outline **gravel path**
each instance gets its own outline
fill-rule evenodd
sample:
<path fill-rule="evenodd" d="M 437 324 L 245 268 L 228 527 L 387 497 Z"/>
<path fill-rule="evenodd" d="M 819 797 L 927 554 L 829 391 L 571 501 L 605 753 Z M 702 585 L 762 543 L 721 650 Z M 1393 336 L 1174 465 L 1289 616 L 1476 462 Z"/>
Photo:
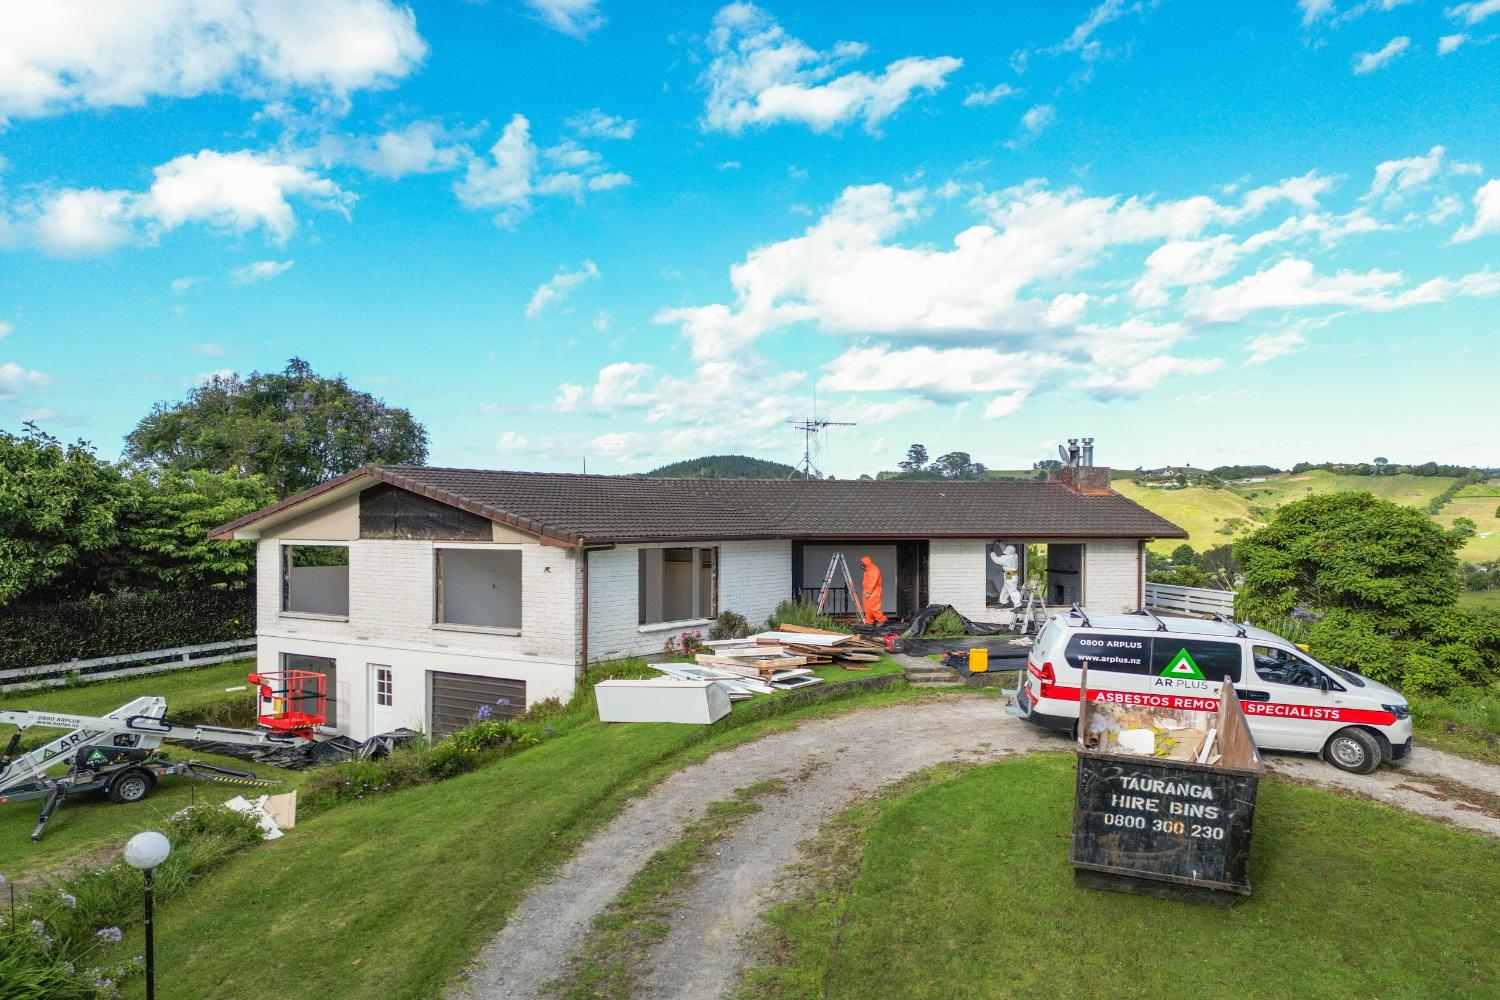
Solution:
<path fill-rule="evenodd" d="M 640 995 L 656 1000 L 704 1000 L 724 995 L 742 959 L 741 940 L 770 902 L 778 879 L 798 856 L 798 845 L 858 797 L 916 771 L 950 760 L 988 760 L 1037 748 L 1066 749 L 1068 744 L 1006 714 L 999 699 L 949 697 L 924 703 L 863 710 L 816 721 L 720 753 L 668 777 L 587 842 L 559 874 L 530 893 L 507 924 L 480 953 L 468 974 L 468 988 L 456 987 L 450 997 L 516 1000 L 539 997 L 544 986 L 567 971 L 569 957 L 592 923 L 655 852 L 677 840 L 686 824 L 735 790 L 772 776 L 787 779 L 786 792 L 761 798 L 762 810 L 746 818 L 703 865 L 674 913 L 671 929 L 646 964 L 650 970 Z M 1421 814 L 1500 837 L 1500 814 L 1485 796 L 1463 797 L 1464 785 L 1500 796 L 1500 768 L 1420 748 L 1411 762 L 1400 769 L 1384 768 L 1369 776 L 1350 775 L 1309 756 L 1272 755 L 1267 764 L 1293 777 L 1370 796 Z"/>

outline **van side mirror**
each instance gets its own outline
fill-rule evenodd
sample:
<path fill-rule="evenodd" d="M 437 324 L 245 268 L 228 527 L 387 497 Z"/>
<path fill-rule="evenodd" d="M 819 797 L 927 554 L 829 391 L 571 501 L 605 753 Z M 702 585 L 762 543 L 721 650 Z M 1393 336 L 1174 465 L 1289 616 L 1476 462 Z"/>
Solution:
<path fill-rule="evenodd" d="M 1330 691 L 1330 683 L 1327 677 L 1320 673 L 1318 676 L 1318 687 L 1321 692 L 1326 693 Z"/>

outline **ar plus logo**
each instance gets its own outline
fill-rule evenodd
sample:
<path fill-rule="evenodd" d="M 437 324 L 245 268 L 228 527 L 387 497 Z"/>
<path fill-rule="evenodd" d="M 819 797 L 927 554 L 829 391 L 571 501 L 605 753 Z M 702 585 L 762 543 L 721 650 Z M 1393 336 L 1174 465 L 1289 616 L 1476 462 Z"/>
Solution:
<path fill-rule="evenodd" d="M 1183 647 L 1161 672 L 1160 676 L 1188 679 L 1203 680 L 1204 676 L 1187 650 Z"/>

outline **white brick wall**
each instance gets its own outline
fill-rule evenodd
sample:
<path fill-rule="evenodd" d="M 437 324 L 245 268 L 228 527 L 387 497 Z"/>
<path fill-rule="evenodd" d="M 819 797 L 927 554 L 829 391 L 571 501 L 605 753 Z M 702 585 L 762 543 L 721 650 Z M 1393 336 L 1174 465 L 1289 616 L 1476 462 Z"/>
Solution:
<path fill-rule="evenodd" d="M 591 661 L 627 656 L 659 653 L 666 638 L 683 629 L 652 627 L 643 632 L 638 623 L 638 551 L 652 545 L 623 545 L 613 549 L 589 553 L 589 657 Z M 787 599 L 791 590 L 791 543 L 787 541 L 728 541 L 692 543 L 701 546 L 716 545 L 719 549 L 719 609 L 733 611 L 745 616 L 753 627 L 763 623 L 781 600 Z"/>
<path fill-rule="evenodd" d="M 346 622 L 281 614 L 280 539 L 262 539 L 258 548 L 258 628 L 261 670 L 276 670 L 280 651 L 333 656 L 328 650 L 338 650 L 340 701 L 365 706 L 364 676 L 367 663 L 403 664 L 405 670 L 438 669 L 528 680 L 528 700 L 571 695 L 578 654 L 580 581 L 578 556 L 571 550 L 531 543 L 522 545 L 522 622 L 518 636 L 434 627 L 434 542 L 414 540 L 356 540 L 350 543 L 350 615 Z M 412 676 L 402 682 L 407 691 L 420 691 L 425 714 L 425 685 Z M 340 729 L 356 735 L 358 728 L 350 729 L 341 717 Z"/>
<path fill-rule="evenodd" d="M 985 607 L 987 542 L 983 540 L 965 539 L 932 539 L 929 544 L 928 575 L 928 603 L 951 605 L 960 613 L 974 621 L 1005 621 L 1010 616 Z"/>
<path fill-rule="evenodd" d="M 1143 562 L 1138 559 L 1139 542 L 1135 540 L 1101 540 L 1087 543 L 1085 550 L 1084 585 L 1086 610 L 1098 613 L 1112 613 L 1138 610 Z"/>

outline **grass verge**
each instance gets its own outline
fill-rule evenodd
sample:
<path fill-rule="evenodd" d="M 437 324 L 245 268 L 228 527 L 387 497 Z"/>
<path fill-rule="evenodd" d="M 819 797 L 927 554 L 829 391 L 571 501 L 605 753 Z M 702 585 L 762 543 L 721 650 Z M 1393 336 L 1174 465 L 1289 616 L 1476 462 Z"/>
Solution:
<path fill-rule="evenodd" d="M 737 707 L 731 716 L 710 727 L 582 724 L 565 735 L 455 778 L 342 805 L 301 823 L 284 838 L 244 853 L 157 915 L 159 967 L 173 971 L 158 984 L 159 997 L 199 998 L 208 982 L 219 1000 L 274 1000 L 303 997 L 412 998 L 437 995 L 488 937 L 502 925 L 529 887 L 573 853 L 580 842 L 614 816 L 627 800 L 666 774 L 721 749 L 831 713 L 932 697 L 895 681 L 889 689 L 855 691 L 836 701 L 810 702 L 813 689 Z M 267 955 L 275 956 L 276 975 L 267 976 Z"/>
<path fill-rule="evenodd" d="M 1413 715 L 1415 744 L 1419 747 L 1426 746 L 1493 764 L 1500 764 L 1500 685 L 1485 688 L 1465 689 L 1442 696 L 1409 695 L 1408 699 Z"/>
<path fill-rule="evenodd" d="M 1071 756 L 1043 754 L 982 766 L 915 790 L 899 788 L 879 802 L 861 804 L 826 828 L 813 854 L 839 848 L 838 877 L 818 880 L 770 916 L 777 943 L 738 988 L 741 998 L 1012 997 L 1309 996 L 1490 997 L 1500 988 L 1500 845 L 1488 838 L 1439 825 L 1383 805 L 1275 780 L 1261 782 L 1251 860 L 1254 894 L 1230 909 L 1212 908 L 1076 887 L 1066 862 L 1074 782 Z"/>
<path fill-rule="evenodd" d="M 601 916 L 596 919 L 583 946 L 571 961 L 568 975 L 547 987 L 546 993 L 567 1000 L 593 1000 L 597 998 L 628 998 L 636 991 L 641 971 L 639 964 L 649 947 L 666 936 L 675 899 L 690 885 L 701 861 L 747 817 L 760 810 L 759 798 L 784 791 L 786 782 L 781 779 L 768 779 L 735 792 L 731 799 L 711 804 L 702 819 L 689 824 L 676 842 L 654 855 Z"/>

